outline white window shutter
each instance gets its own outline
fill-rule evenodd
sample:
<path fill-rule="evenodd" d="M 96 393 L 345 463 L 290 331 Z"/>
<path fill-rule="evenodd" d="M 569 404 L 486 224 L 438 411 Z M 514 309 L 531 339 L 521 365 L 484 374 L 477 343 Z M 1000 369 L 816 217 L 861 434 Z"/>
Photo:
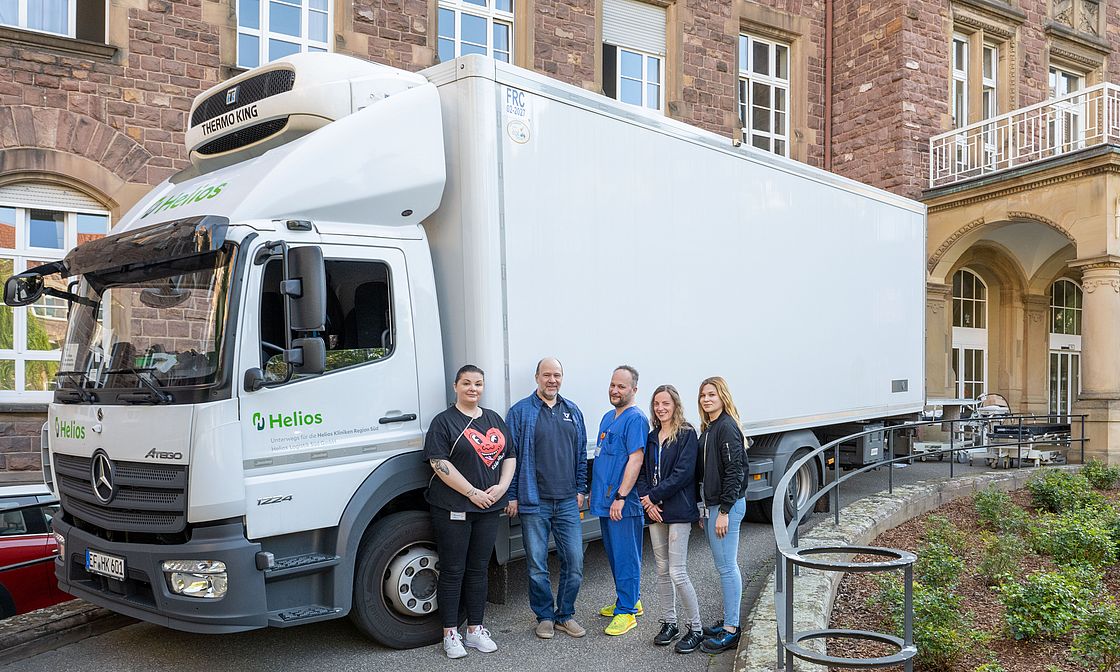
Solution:
<path fill-rule="evenodd" d="M 603 42 L 619 46 L 628 47 L 649 53 L 664 56 L 666 52 L 666 13 L 664 8 L 634 0 L 603 0 Z"/>
<path fill-rule="evenodd" d="M 26 182 L 7 185 L 0 188 L 0 203 L 33 208 L 40 208 L 53 210 L 106 211 L 105 206 L 85 194 L 63 186 L 39 182 Z"/>

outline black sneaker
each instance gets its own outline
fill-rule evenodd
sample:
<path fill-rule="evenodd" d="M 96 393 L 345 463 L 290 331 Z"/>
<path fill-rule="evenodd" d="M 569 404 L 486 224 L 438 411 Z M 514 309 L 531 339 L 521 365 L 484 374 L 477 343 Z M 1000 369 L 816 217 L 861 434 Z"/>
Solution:
<path fill-rule="evenodd" d="M 675 623 L 663 623 L 659 632 L 655 637 L 653 641 L 655 645 L 662 646 L 669 645 L 680 635 L 680 631 Z"/>
<path fill-rule="evenodd" d="M 702 633 L 707 638 L 715 637 L 725 631 L 723 627 L 724 621 L 721 619 L 713 623 L 713 625 L 703 627 Z"/>
<path fill-rule="evenodd" d="M 704 640 L 700 646 L 701 650 L 706 653 L 715 654 L 737 647 L 740 639 L 741 630 L 738 629 L 733 633 L 723 630 L 722 633 Z"/>
<path fill-rule="evenodd" d="M 674 648 L 677 653 L 684 654 L 691 653 L 699 648 L 704 639 L 704 635 L 702 631 L 689 629 L 681 639 L 677 643 Z"/>

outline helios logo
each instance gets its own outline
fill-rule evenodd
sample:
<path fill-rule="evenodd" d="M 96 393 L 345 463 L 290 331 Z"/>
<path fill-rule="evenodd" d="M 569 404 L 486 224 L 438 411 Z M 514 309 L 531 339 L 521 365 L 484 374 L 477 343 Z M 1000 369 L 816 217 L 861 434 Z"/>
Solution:
<path fill-rule="evenodd" d="M 258 431 L 269 429 L 299 427 L 323 424 L 323 418 L 321 413 L 311 413 L 296 411 L 289 414 L 270 414 L 266 416 L 255 412 L 252 417 L 252 422 Z"/>
<path fill-rule="evenodd" d="M 85 439 L 85 428 L 74 420 L 66 421 L 62 421 L 58 418 L 55 418 L 54 425 L 55 432 L 54 434 L 56 438 L 64 438 L 80 440 Z"/>
<path fill-rule="evenodd" d="M 222 182 L 218 184 L 208 184 L 202 185 L 189 192 L 182 192 L 158 199 L 147 208 L 139 218 L 143 219 L 152 214 L 173 209 L 192 203 L 217 197 L 228 184 L 228 182 Z"/>
<path fill-rule="evenodd" d="M 158 451 L 155 449 L 151 449 L 144 457 L 148 459 L 164 459 L 173 460 L 182 459 L 183 456 L 181 452 L 166 452 Z"/>

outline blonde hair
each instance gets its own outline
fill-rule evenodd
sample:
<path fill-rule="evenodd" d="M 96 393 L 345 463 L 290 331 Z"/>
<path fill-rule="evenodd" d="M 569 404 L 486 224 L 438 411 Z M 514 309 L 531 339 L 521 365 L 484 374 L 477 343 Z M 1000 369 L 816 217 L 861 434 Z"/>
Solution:
<path fill-rule="evenodd" d="M 672 385 L 661 385 L 656 388 L 650 402 L 650 412 L 651 422 L 653 429 L 659 431 L 661 428 L 661 423 L 654 411 L 654 400 L 657 394 L 664 392 L 669 395 L 674 407 L 672 414 L 669 421 L 669 436 L 674 438 L 687 429 L 692 429 L 684 417 L 681 400 L 677 389 Z"/>
<path fill-rule="evenodd" d="M 723 405 L 723 412 L 731 416 L 734 420 L 738 428 L 740 424 L 739 414 L 733 401 L 727 382 L 722 377 L 717 376 L 704 379 L 699 386 L 698 399 L 698 406 L 701 418 L 701 427 L 702 431 L 707 429 L 711 422 L 707 413 L 699 403 L 703 388 L 708 385 L 712 385 L 715 389 L 717 394 Z"/>

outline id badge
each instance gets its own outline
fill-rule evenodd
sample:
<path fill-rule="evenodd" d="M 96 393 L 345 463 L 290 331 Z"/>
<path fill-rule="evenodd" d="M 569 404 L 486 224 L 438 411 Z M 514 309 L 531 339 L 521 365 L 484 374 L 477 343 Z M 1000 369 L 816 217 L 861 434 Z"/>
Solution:
<path fill-rule="evenodd" d="M 455 521 L 466 521 L 466 512 L 459 512 L 451 511 L 450 514 L 450 520 Z"/>

